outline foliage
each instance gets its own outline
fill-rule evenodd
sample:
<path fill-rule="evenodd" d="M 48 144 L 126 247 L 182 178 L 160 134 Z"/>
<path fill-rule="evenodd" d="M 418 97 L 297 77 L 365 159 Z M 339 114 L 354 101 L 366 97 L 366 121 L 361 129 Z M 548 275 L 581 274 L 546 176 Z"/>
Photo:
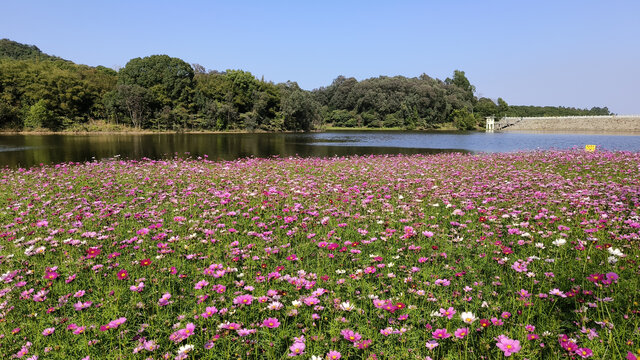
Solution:
<path fill-rule="evenodd" d="M 504 112 L 505 116 L 514 117 L 543 117 L 566 116 L 587 116 L 612 115 L 612 114 L 607 107 L 593 107 L 590 109 L 582 109 L 571 107 L 540 106 L 516 106 L 512 105 Z"/>
<path fill-rule="evenodd" d="M 454 80 L 443 81 L 431 78 L 425 74 L 417 78 L 407 78 L 402 76 L 370 78 L 359 82 L 353 78 L 338 76 L 329 87 L 314 90 L 314 95 L 321 106 L 326 106 L 328 111 L 324 121 L 339 126 L 394 127 L 402 127 L 410 129 L 421 129 L 430 128 L 447 121 L 454 109 L 473 108 L 473 87 L 464 76 L 464 72 L 455 70 Z M 335 116 L 351 113 L 356 120 L 344 119 Z"/>
<path fill-rule="evenodd" d="M 189 64 L 180 59 L 167 56 L 168 55 L 153 55 L 148 57 L 131 59 L 118 73 L 118 83 L 126 85 L 136 85 L 146 89 L 150 90 L 154 97 L 155 102 L 163 106 L 170 106 L 172 107 L 180 105 L 185 106 L 190 103 L 190 97 L 193 86 L 194 71 Z"/>
<path fill-rule="evenodd" d="M 459 130 L 472 130 L 476 128 L 476 118 L 465 109 L 459 109 L 453 111 L 451 115 L 452 121 L 455 127 Z"/>
<path fill-rule="evenodd" d="M 463 71 L 455 70 L 452 77 L 442 81 L 423 74 L 416 78 L 381 76 L 360 81 L 340 75 L 329 86 L 309 91 L 303 90 L 294 82 L 276 84 L 259 79 L 249 72 L 241 70 L 209 71 L 199 64 L 190 65 L 181 59 L 164 54 L 132 59 L 119 71 L 100 66 L 90 67 L 45 54 L 35 46 L 2 39 L 0 43 L 0 129 L 32 128 L 36 125 L 54 129 L 82 128 L 90 120 L 109 120 L 112 124 L 164 130 L 208 129 L 215 130 L 307 131 L 320 128 L 325 124 L 342 127 L 428 129 L 440 127 L 451 120 L 455 111 L 467 111 L 481 123 L 486 116 L 549 116 L 610 114 L 606 107 L 587 110 L 557 107 L 510 106 L 499 97 L 496 104 L 489 98 L 476 99 L 474 87 Z M 46 110 L 52 114 L 41 124 L 30 113 L 33 106 L 41 102 L 33 111 Z M 470 128 L 470 121 L 465 114 L 463 128 Z"/>
<path fill-rule="evenodd" d="M 60 125 L 58 120 L 56 116 L 47 107 L 45 100 L 40 100 L 32 106 L 30 106 L 24 119 L 24 127 L 31 129 L 37 129 L 42 127 L 56 130 Z"/>

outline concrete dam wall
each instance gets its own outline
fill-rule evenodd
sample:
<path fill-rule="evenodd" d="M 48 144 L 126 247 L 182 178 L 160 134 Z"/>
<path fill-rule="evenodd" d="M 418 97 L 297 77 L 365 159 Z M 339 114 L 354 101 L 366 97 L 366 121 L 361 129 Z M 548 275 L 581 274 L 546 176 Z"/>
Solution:
<path fill-rule="evenodd" d="M 558 117 L 505 117 L 496 122 L 495 129 L 502 131 L 580 131 L 607 132 L 640 132 L 640 115 L 611 115 L 609 116 L 580 116 Z"/>

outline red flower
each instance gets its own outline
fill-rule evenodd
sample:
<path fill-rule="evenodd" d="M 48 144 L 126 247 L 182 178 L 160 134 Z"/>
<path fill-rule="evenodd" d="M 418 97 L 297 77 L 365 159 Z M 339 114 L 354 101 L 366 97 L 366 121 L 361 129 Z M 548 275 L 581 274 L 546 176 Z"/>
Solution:
<path fill-rule="evenodd" d="M 93 247 L 86 250 L 88 259 L 89 258 L 93 258 L 100 254 L 101 250 L 98 248 Z"/>
<path fill-rule="evenodd" d="M 123 280 L 127 278 L 128 276 L 128 274 L 126 270 L 124 269 L 122 269 L 118 271 L 117 275 L 118 279 Z"/>
<path fill-rule="evenodd" d="M 140 261 L 140 265 L 143 266 L 147 266 L 151 264 L 152 262 L 151 260 L 147 258 L 148 259 L 144 259 Z"/>

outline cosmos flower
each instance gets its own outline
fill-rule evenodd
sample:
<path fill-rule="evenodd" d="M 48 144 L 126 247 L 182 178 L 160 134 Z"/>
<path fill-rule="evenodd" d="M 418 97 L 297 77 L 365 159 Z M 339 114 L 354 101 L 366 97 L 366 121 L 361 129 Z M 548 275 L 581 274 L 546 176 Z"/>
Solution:
<path fill-rule="evenodd" d="M 262 326 L 265 327 L 272 329 L 274 328 L 278 328 L 280 325 L 280 323 L 277 318 L 268 318 L 263 321 Z"/>
<path fill-rule="evenodd" d="M 496 345 L 504 354 L 504 356 L 508 357 L 515 353 L 519 352 L 521 349 L 520 341 L 511 339 L 503 335 L 498 336 L 498 341 Z"/>

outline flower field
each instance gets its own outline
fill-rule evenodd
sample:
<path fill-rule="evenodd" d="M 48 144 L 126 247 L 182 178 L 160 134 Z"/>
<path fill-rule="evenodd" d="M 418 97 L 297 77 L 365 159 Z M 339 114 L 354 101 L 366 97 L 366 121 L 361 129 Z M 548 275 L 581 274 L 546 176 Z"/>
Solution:
<path fill-rule="evenodd" d="M 507 154 L 246 159 L 222 163 L 197 159 L 106 161 L 3 170 L 0 179 L 0 358 L 49 359 L 408 359 L 634 359 L 640 355 L 640 154 L 625 152 L 546 151 Z"/>

